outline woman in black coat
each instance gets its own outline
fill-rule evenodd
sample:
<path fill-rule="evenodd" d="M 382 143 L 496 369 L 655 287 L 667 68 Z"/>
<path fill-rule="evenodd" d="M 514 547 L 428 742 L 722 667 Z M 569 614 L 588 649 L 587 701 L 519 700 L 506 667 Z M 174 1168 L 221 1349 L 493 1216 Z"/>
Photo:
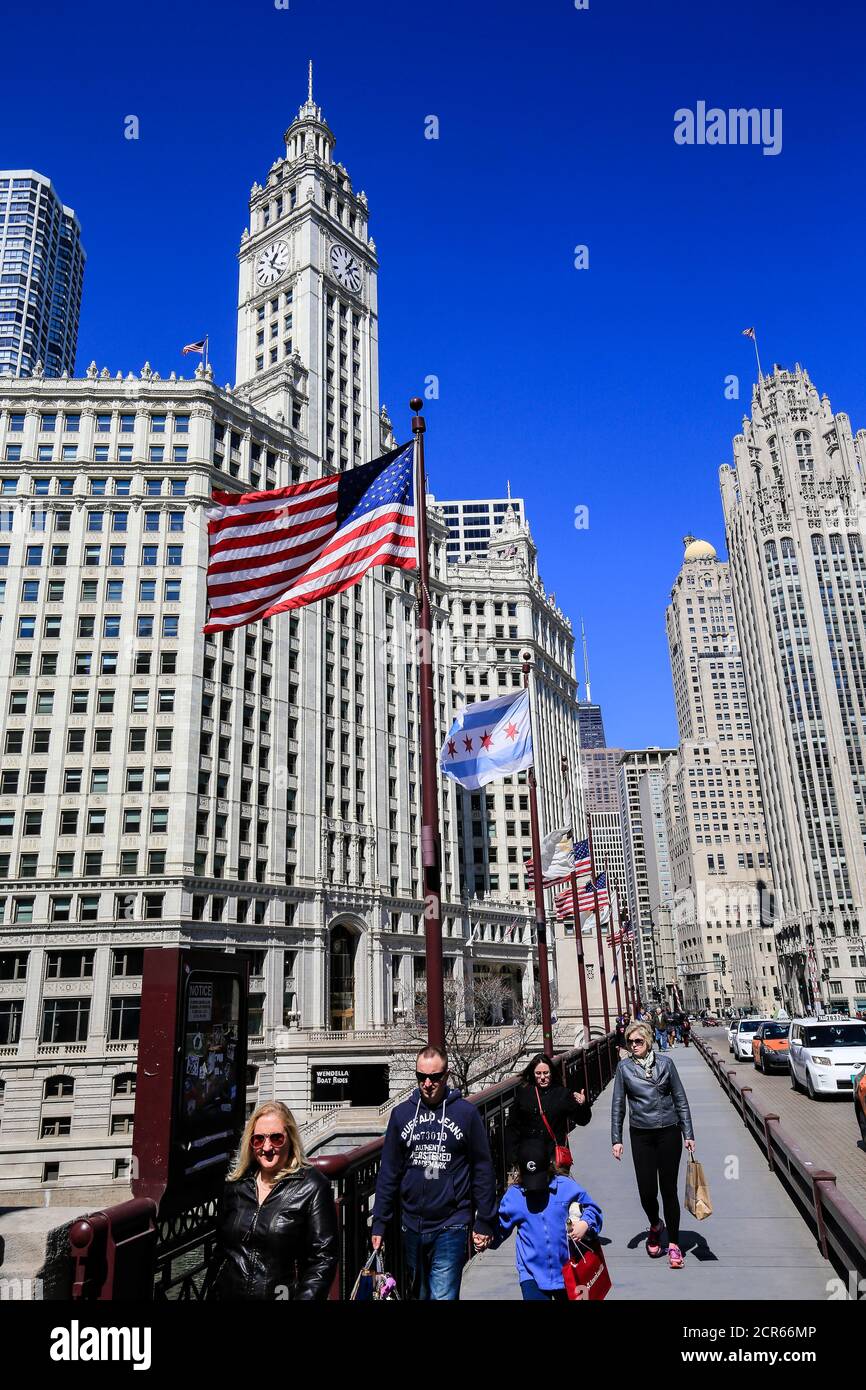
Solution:
<path fill-rule="evenodd" d="M 326 1301 L 337 1268 L 339 1248 L 336 1210 L 329 1180 L 306 1162 L 297 1126 L 291 1111 L 279 1101 L 259 1105 L 246 1124 L 235 1168 L 228 1175 L 217 1224 L 217 1249 L 205 1283 L 204 1297 L 219 1300 L 273 1300 Z"/>
<path fill-rule="evenodd" d="M 557 1144 L 567 1147 L 570 1128 L 587 1125 L 591 1118 L 591 1106 L 583 1091 L 572 1093 L 560 1084 L 553 1061 L 547 1054 L 539 1053 L 530 1061 L 523 1074 L 523 1082 L 518 1088 L 510 1110 L 506 1132 L 506 1147 L 509 1166 L 517 1167 L 519 1150 L 526 1139 L 541 1139 L 545 1142 L 552 1162 Z M 567 1173 L 570 1165 L 561 1165 L 559 1171 Z"/>

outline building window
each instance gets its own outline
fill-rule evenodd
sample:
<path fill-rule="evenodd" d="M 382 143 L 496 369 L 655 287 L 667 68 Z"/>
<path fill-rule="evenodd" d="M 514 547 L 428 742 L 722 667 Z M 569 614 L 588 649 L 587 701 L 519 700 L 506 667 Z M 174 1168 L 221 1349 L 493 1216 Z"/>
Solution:
<path fill-rule="evenodd" d="M 86 998 L 58 998 L 44 1000 L 41 1027 L 41 1042 L 46 1043 L 77 1043 L 86 1041 L 89 1027 L 90 1000 Z"/>
<path fill-rule="evenodd" d="M 139 1036 L 140 1006 L 140 999 L 136 997 L 124 996 L 111 998 L 110 1003 L 109 1034 L 109 1041 L 137 1041 Z"/>

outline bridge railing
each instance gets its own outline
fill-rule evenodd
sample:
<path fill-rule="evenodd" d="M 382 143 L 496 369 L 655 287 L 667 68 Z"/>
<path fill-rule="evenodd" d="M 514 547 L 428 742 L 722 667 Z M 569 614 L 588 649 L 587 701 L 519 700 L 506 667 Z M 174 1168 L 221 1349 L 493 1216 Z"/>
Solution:
<path fill-rule="evenodd" d="M 331 1294 L 332 1299 L 348 1300 L 355 1278 L 370 1254 L 370 1225 L 384 1139 L 380 1138 L 346 1153 L 316 1157 L 311 1162 L 332 1181 L 338 1214 L 340 1242 L 340 1265 Z M 594 1101 L 611 1079 L 618 1060 L 612 1033 L 594 1041 L 584 1048 L 575 1049 L 560 1056 L 565 1085 L 572 1091 L 585 1090 L 589 1101 Z M 506 1156 L 506 1127 L 509 1110 L 514 1101 L 520 1078 L 515 1076 L 466 1098 L 480 1110 L 490 1146 L 499 1196 L 504 1191 L 508 1180 Z M 389 1272 L 394 1274 L 401 1289 L 405 1289 L 405 1274 L 398 1209 L 385 1235 L 385 1261 Z"/>
<path fill-rule="evenodd" d="M 795 1140 L 781 1127 L 779 1115 L 763 1106 L 755 1096 L 752 1087 L 737 1080 L 737 1073 L 717 1051 L 693 1032 L 692 1039 L 743 1120 L 744 1125 L 761 1148 L 767 1158 L 769 1169 L 777 1175 L 815 1231 L 823 1256 L 848 1272 L 855 1272 L 860 1277 L 866 1276 L 866 1219 L 836 1187 L 836 1174 L 807 1157 Z"/>

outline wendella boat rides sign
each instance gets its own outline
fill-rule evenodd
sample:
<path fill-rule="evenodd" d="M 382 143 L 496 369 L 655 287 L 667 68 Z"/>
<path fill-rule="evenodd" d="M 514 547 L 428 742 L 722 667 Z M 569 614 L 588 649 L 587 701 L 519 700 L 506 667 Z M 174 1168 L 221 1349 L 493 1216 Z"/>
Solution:
<path fill-rule="evenodd" d="M 145 953 L 136 1093 L 132 1189 L 136 1197 L 150 1197 L 160 1205 L 161 1214 L 207 1200 L 219 1192 L 244 1125 L 247 1048 L 247 1000 L 248 964 L 242 955 L 192 948 L 146 949 Z"/>

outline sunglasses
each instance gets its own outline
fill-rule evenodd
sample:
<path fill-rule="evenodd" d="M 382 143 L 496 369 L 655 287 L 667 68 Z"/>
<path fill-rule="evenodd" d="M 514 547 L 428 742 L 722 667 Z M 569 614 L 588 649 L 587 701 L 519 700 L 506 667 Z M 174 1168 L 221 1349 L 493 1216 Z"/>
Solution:
<path fill-rule="evenodd" d="M 274 1149 L 280 1149 L 286 1142 L 287 1137 L 285 1133 L 278 1132 L 269 1134 L 253 1134 L 251 1138 L 251 1144 L 254 1149 L 261 1149 L 268 1140 Z"/>
<path fill-rule="evenodd" d="M 641 1038 L 635 1038 L 629 1040 L 629 1047 L 642 1046 L 646 1046 L 646 1040 Z"/>
<path fill-rule="evenodd" d="M 445 1080 L 448 1071 L 441 1071 L 427 1074 L 416 1071 L 416 1079 L 420 1087 L 427 1082 L 435 1083 L 437 1084 Z"/>

